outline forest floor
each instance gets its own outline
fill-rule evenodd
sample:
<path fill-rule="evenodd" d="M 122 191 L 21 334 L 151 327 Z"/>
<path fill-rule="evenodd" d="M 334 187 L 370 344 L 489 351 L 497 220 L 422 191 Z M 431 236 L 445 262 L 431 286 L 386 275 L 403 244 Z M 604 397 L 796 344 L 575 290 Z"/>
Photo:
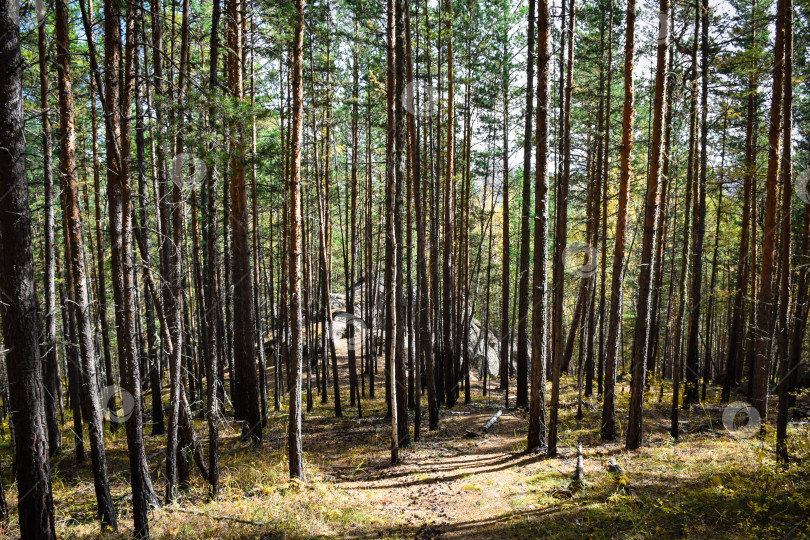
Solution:
<path fill-rule="evenodd" d="M 342 394 L 344 417 L 335 419 L 330 385 L 330 402 L 322 405 L 318 398 L 302 424 L 307 482 L 288 481 L 286 437 L 287 416 L 284 402 L 280 412 L 270 412 L 261 447 L 240 442 L 238 424 L 222 423 L 220 453 L 222 491 L 216 501 L 207 500 L 205 482 L 193 470 L 191 486 L 176 503 L 154 509 L 149 520 L 154 538 L 499 538 L 803 538 L 810 537 L 810 432 L 806 421 L 793 422 L 789 429 L 790 452 L 796 461 L 786 470 L 775 465 L 773 428 L 765 439 L 736 437 L 724 427 L 717 389 L 710 387 L 706 404 L 681 411 L 681 436 L 677 443 L 668 436 L 671 389 L 666 382 L 661 402 L 659 381 L 652 381 L 645 405 L 645 445 L 635 453 L 623 450 L 629 388 L 627 378 L 619 382 L 617 405 L 619 437 L 614 444 L 599 441 L 601 409 L 596 397 L 584 400 L 584 419 L 577 420 L 576 380 L 562 378 L 559 456 L 525 455 L 527 421 L 523 411 L 508 408 L 486 434 L 481 426 L 502 407 L 503 393 L 494 391 L 484 398 L 480 382 L 473 381 L 471 405 L 460 403 L 451 410 L 441 409 L 440 431 L 427 432 L 427 410 L 423 405 L 423 440 L 401 450 L 401 464 L 389 465 L 390 420 L 386 420 L 382 368 L 377 380 L 377 399 L 363 401 L 363 418 L 348 406 L 348 389 Z M 129 538 L 132 528 L 124 430 L 106 436 L 113 494 L 119 514 L 119 534 L 101 533 L 96 520 L 90 463 L 75 464 L 72 438 L 67 417 L 63 453 L 52 458 L 54 495 L 59 533 L 62 538 Z M 157 493 L 162 497 L 164 436 L 147 437 L 147 453 Z M 576 461 L 576 443 L 581 436 L 584 450 L 585 486 L 580 492 L 570 488 Z M 16 538 L 16 485 L 6 485 L 12 518 L 7 534 Z M 618 476 L 606 469 L 611 456 L 622 466 L 631 489 L 622 490 Z M 2 471 L 10 470 L 8 438 L 2 443 Z M 201 418 L 196 430 L 203 439 L 207 431 Z M 810 396 L 802 395 L 799 402 L 806 410 Z"/>

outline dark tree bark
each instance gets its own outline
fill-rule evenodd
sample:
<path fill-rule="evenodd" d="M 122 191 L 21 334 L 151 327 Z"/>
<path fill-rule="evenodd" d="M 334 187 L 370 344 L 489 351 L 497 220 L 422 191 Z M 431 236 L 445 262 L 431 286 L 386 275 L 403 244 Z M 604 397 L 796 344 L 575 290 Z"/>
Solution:
<path fill-rule="evenodd" d="M 501 281 L 501 318 L 500 343 L 500 374 L 501 388 L 504 392 L 504 406 L 508 408 L 509 404 L 510 346 L 509 301 L 510 258 L 509 219 L 509 98 L 508 36 L 505 22 L 501 38 L 502 42 L 502 58 L 503 70 L 501 78 L 502 104 L 503 108 L 502 121 L 502 180 L 503 184 L 502 203 L 502 258 Z"/>
<path fill-rule="evenodd" d="M 174 148 L 174 157 L 172 161 L 171 212 L 171 228 L 164 224 L 164 228 L 172 233 L 171 242 L 163 244 L 168 251 L 167 255 L 169 272 L 167 276 L 169 285 L 170 294 L 164 297 L 165 314 L 170 328 L 171 336 L 171 345 L 169 357 L 170 403 L 168 419 L 168 430 L 166 448 L 166 489 L 165 498 L 167 505 L 176 499 L 178 478 L 184 472 L 177 469 L 185 469 L 179 432 L 180 416 L 180 395 L 182 391 L 183 379 L 182 371 L 184 342 L 183 321 L 183 273 L 182 262 L 183 240 L 183 210 L 182 191 L 184 156 L 184 142 L 181 129 L 178 129 Z M 188 50 L 189 0 L 183 0 L 182 7 L 180 66 L 178 86 L 179 90 L 178 103 L 182 104 L 185 82 L 186 54 Z M 181 113 L 179 123 L 183 121 Z"/>
<path fill-rule="evenodd" d="M 351 124 L 351 167 L 349 213 L 349 256 L 345 262 L 346 268 L 346 310 L 348 314 L 347 333 L 347 342 L 350 383 L 350 406 L 357 404 L 359 416 L 361 408 L 358 380 L 356 346 L 357 340 L 356 335 L 358 327 L 362 330 L 362 326 L 355 323 L 355 268 L 357 252 L 357 210 L 358 188 L 358 163 L 359 141 L 358 132 L 359 110 L 358 96 L 359 92 L 359 61 L 358 46 L 355 42 L 352 53 L 352 101 Z M 357 16 L 355 12 L 354 20 L 355 34 L 357 30 Z"/>
<path fill-rule="evenodd" d="M 19 6 L 17 2 L 6 0 L 0 3 L 0 95 L 4 96 L 0 103 L 0 156 L 0 200 L 0 292 L 4 300 L 0 305 L 2 316 L 4 344 L 8 351 L 5 356 L 11 409 L 15 440 L 15 461 L 17 473 L 19 524 L 22 537 L 47 539 L 56 537 L 48 455 L 48 443 L 40 357 L 37 339 L 39 335 L 37 305 L 34 289 L 34 272 L 28 186 L 26 175 L 22 80 L 24 66 L 20 50 Z"/>
<path fill-rule="evenodd" d="M 52 164 L 47 42 L 45 13 L 38 13 L 38 40 L 40 95 L 43 153 L 43 174 L 45 197 L 44 245 L 45 251 L 45 357 L 42 366 L 44 388 L 45 416 L 48 430 L 49 452 L 51 456 L 59 454 L 62 444 L 62 436 L 59 424 L 59 401 L 61 394 L 61 382 L 56 335 L 56 303 L 54 251 L 55 238 L 53 172 Z"/>
<path fill-rule="evenodd" d="M 563 42 L 567 42 L 568 53 L 565 72 L 565 85 L 562 112 L 562 137 L 561 141 L 563 168 L 562 175 L 557 174 L 555 206 L 555 230 L 552 290 L 553 291 L 552 326 L 552 389 L 548 441 L 548 454 L 552 456 L 557 454 L 557 442 L 560 374 L 563 367 L 564 346 L 563 323 L 564 280 L 564 260 L 567 241 L 567 221 L 569 184 L 571 169 L 571 100 L 573 85 L 573 36 L 575 21 L 574 0 L 569 0 L 568 27 L 563 30 Z M 562 44 L 560 66 L 566 46 Z M 563 7 L 563 25 L 566 24 L 565 8 Z"/>
<path fill-rule="evenodd" d="M 257 185 L 257 167 L 258 161 L 256 116 L 254 112 L 251 116 L 251 197 L 252 201 L 251 214 L 253 226 L 252 230 L 253 296 L 254 300 L 253 304 L 255 323 L 256 345 L 258 349 L 258 376 L 260 411 L 261 424 L 263 428 L 267 427 L 267 402 L 266 357 L 262 313 L 261 285 L 260 274 L 259 213 Z M 250 50 L 250 94 L 251 108 L 255 109 L 255 37 L 257 32 L 254 20 L 254 6 L 252 2 L 249 8 L 251 37 Z"/>
<path fill-rule="evenodd" d="M 681 252 L 681 272 L 679 277 L 678 296 L 678 308 L 675 320 L 672 369 L 673 375 L 670 434 L 675 439 L 679 438 L 679 409 L 680 387 L 683 358 L 684 319 L 687 307 L 686 292 L 686 285 L 689 273 L 690 231 L 692 224 L 691 216 L 693 212 L 693 186 L 695 179 L 697 158 L 696 154 L 697 142 L 697 107 L 698 93 L 697 60 L 698 38 L 700 26 L 700 0 L 695 0 L 694 6 L 695 10 L 693 41 L 691 52 L 690 87 L 689 148 L 687 162 L 687 180 L 685 188 L 685 202 L 684 221 Z"/>
<path fill-rule="evenodd" d="M 777 326 L 778 356 L 778 401 L 776 454 L 779 461 L 784 464 L 788 464 L 787 433 L 787 425 L 789 418 L 788 400 L 789 384 L 789 348 L 791 324 L 790 318 L 791 272 L 791 242 L 793 185 L 792 166 L 792 114 L 793 92 L 793 0 L 784 0 L 784 91 L 783 142 L 784 146 L 781 158 L 782 194 L 780 255 L 781 261 L 780 296 Z"/>
<path fill-rule="evenodd" d="M 532 324 L 532 362 L 528 440 L 527 439 L 527 452 L 546 451 L 545 370 L 547 355 L 547 342 L 548 292 L 547 287 L 548 239 L 548 140 L 549 108 L 550 13 L 548 0 L 538 0 L 537 7 L 538 22 L 537 47 L 538 71 L 537 89 L 536 150 L 535 206 L 534 258 Z"/>
<path fill-rule="evenodd" d="M 415 112 L 419 109 L 414 105 L 408 111 L 407 119 L 410 138 L 410 151 L 413 175 L 412 180 L 414 188 L 414 208 L 416 221 L 417 251 L 417 274 L 416 323 L 419 354 L 416 359 L 416 366 L 420 369 L 424 365 L 424 379 L 427 387 L 428 401 L 428 430 L 437 430 L 439 420 L 437 394 L 434 369 L 434 324 L 427 265 L 425 254 L 427 249 L 427 219 L 425 206 L 426 196 L 423 190 L 421 155 L 419 149 L 419 133 L 417 129 Z M 408 82 L 413 83 L 410 29 L 410 13 L 406 2 L 405 15 L 408 76 Z M 414 441 L 418 441 L 419 423 L 421 412 L 421 373 L 417 373 L 415 393 L 416 404 Z M 414 84 L 408 84 L 408 103 L 414 104 L 414 99 L 433 99 L 429 96 L 414 96 Z"/>
<path fill-rule="evenodd" d="M 519 278 L 516 377 L 516 407 L 528 409 L 528 364 L 529 350 L 528 329 L 530 300 L 529 287 L 531 237 L 531 173 L 532 129 L 534 97 L 535 43 L 535 0 L 530 0 L 528 10 L 526 89 L 526 113 L 524 126 L 523 157 L 523 176 L 521 210 L 520 274 Z"/>
<path fill-rule="evenodd" d="M 776 225 L 778 180 L 780 158 L 779 145 L 783 129 L 783 91 L 784 87 L 787 14 L 789 0 L 779 0 L 777 4 L 776 33 L 774 52 L 772 96 L 770 114 L 768 160 L 766 182 L 766 193 L 761 258 L 761 268 L 756 325 L 756 355 L 754 369 L 751 374 L 752 404 L 757 410 L 762 420 L 762 432 L 766 430 L 768 388 L 769 380 L 772 340 L 772 313 L 774 298 L 773 290 L 775 271 L 776 239 L 777 229 Z"/>
<path fill-rule="evenodd" d="M 244 404 L 238 418 L 243 420 L 242 439 L 261 442 L 262 437 L 255 352 L 254 320 L 248 232 L 246 178 L 244 160 L 245 155 L 244 126 L 237 118 L 231 126 L 230 152 L 231 156 L 229 165 L 230 181 L 229 191 L 231 202 L 230 221 L 232 237 L 233 274 L 234 346 L 233 362 L 236 367 L 235 390 L 235 402 Z M 228 82 L 230 93 L 238 103 L 244 100 L 243 60 L 242 55 L 244 4 L 241 0 L 230 0 L 226 3 L 227 17 L 230 23 L 228 29 Z"/>

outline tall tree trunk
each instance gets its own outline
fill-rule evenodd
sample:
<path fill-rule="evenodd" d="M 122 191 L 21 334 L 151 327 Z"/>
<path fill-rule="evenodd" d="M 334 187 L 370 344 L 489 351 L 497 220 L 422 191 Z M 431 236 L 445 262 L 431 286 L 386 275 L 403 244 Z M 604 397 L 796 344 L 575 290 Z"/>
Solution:
<path fill-rule="evenodd" d="M 13 1 L 5 0 L 0 3 L 0 95 L 4 96 L 0 104 L 0 159 L 0 191 L 5 194 L 0 200 L 0 291 L 4 299 L 0 306 L 2 317 L 8 385 L 9 406 L 13 413 L 18 494 L 19 524 L 22 537 L 47 539 L 56 537 L 48 455 L 46 425 L 40 356 L 37 341 L 39 335 L 37 305 L 34 289 L 34 269 L 31 239 L 31 219 L 25 163 L 25 142 L 22 81 L 24 67 L 20 49 L 19 4 Z"/>
<path fill-rule="evenodd" d="M 51 456 L 59 454 L 62 444 L 62 436 L 59 424 L 59 397 L 61 393 L 61 383 L 56 334 L 56 304 L 54 250 L 55 236 L 53 176 L 48 71 L 48 60 L 46 26 L 46 12 L 37 12 L 38 24 L 38 39 L 40 96 L 43 152 L 43 170 L 45 197 L 44 245 L 45 254 L 45 359 L 42 366 L 44 387 L 45 418 L 48 432 L 49 452 Z"/>
<path fill-rule="evenodd" d="M 599 313 L 599 356 L 597 372 L 597 395 L 603 395 L 604 372 L 607 350 L 606 351 L 605 318 L 607 262 L 607 238 L 608 190 L 608 182 L 610 163 L 610 135 L 612 104 L 612 84 L 613 68 L 612 56 L 613 38 L 614 2 L 610 0 L 608 19 L 607 72 L 607 92 L 605 108 L 605 124 L 603 150 L 604 154 L 603 161 L 604 168 L 601 172 L 602 194 L 601 200 L 602 204 L 601 227 L 602 233 L 601 252 L 600 298 Z"/>
<path fill-rule="evenodd" d="M 509 104 L 508 33 L 505 20 L 501 38 L 502 43 L 501 60 L 503 67 L 501 84 L 503 113 L 502 118 L 502 181 L 503 185 L 502 204 L 502 262 L 501 285 L 501 319 L 500 344 L 500 376 L 501 388 L 504 392 L 504 406 L 508 408 L 509 403 L 510 345 L 509 310 L 510 247 L 509 230 Z"/>
<path fill-rule="evenodd" d="M 569 1 L 568 28 L 563 31 L 563 42 L 567 41 L 568 53 L 565 74 L 565 85 L 563 102 L 561 127 L 562 131 L 561 140 L 563 171 L 561 177 L 558 169 L 557 174 L 555 206 L 555 240 L 552 289 L 553 293 L 552 322 L 552 384 L 551 407 L 549 420 L 548 453 L 551 457 L 557 453 L 557 442 L 560 375 L 563 363 L 564 347 L 563 323 L 564 281 L 564 260 L 567 241 L 567 215 L 569 184 L 571 168 L 571 99 L 573 83 L 573 36 L 575 20 L 574 0 Z M 562 58 L 566 45 L 562 44 L 560 66 L 563 62 Z M 565 8 L 563 7 L 563 25 L 565 25 Z"/>
<path fill-rule="evenodd" d="M 233 267 L 234 351 L 233 362 L 236 367 L 235 392 L 235 401 L 244 404 L 241 413 L 243 439 L 261 443 L 262 437 L 255 352 L 254 320 L 248 230 L 246 177 L 244 161 L 245 153 L 244 126 L 240 119 L 234 119 L 231 126 L 230 152 L 231 156 L 229 167 L 230 179 L 229 193 L 231 201 L 230 221 L 232 237 Z M 231 95 L 239 103 L 244 102 L 244 70 L 242 53 L 244 4 L 241 0 L 228 0 L 226 9 L 229 22 L 228 33 L 228 84 Z"/>
<path fill-rule="evenodd" d="M 685 207 L 681 254 L 681 273 L 679 277 L 678 306 L 675 321 L 673 352 L 673 380 L 670 435 L 677 440 L 679 436 L 679 411 L 680 385 L 683 360 L 683 339 L 685 328 L 684 319 L 687 307 L 686 292 L 686 283 L 688 279 L 689 260 L 693 205 L 693 187 L 695 180 L 697 157 L 697 132 L 698 90 L 697 85 L 698 81 L 697 68 L 698 35 L 700 27 L 700 0 L 694 0 L 695 13 L 691 65 L 689 135 L 689 146 L 687 162 L 687 180 L 685 188 Z"/>
<path fill-rule="evenodd" d="M 548 162 L 549 86 L 550 10 L 548 0 L 537 0 L 538 29 L 537 40 L 538 75 L 537 83 L 536 156 L 534 260 L 532 322 L 532 356 L 529 423 L 527 442 L 527 451 L 544 451 L 547 445 L 546 430 L 545 397 L 547 342 L 548 291 L 547 287 L 548 239 Z"/>
<path fill-rule="evenodd" d="M 622 327 L 622 304 L 625 258 L 627 219 L 634 119 L 635 115 L 633 74 L 635 21 L 636 17 L 635 0 L 628 0 L 626 15 L 626 32 L 624 68 L 624 93 L 620 173 L 620 180 L 612 276 L 611 299 L 605 369 L 605 386 L 602 416 L 601 439 L 610 442 L 616 438 L 615 417 L 615 391 L 617 362 L 620 351 L 620 338 Z"/>
<path fill-rule="evenodd" d="M 170 397 L 166 457 L 166 477 L 167 481 L 165 499 L 168 504 L 175 500 L 179 474 L 178 469 L 184 469 L 184 452 L 178 452 L 182 448 L 179 439 L 180 407 L 180 396 L 184 379 L 182 371 L 184 343 L 183 318 L 182 253 L 183 249 L 183 203 L 182 196 L 183 168 L 185 160 L 182 130 L 178 128 L 176 138 L 172 163 L 171 226 L 171 243 L 167 245 L 168 250 L 169 271 L 168 278 L 170 293 L 165 304 L 171 333 L 171 352 L 167 353 L 169 358 Z M 178 87 L 179 91 L 178 100 L 181 110 L 177 125 L 183 124 L 182 105 L 185 85 L 186 63 L 186 54 L 188 50 L 189 0 L 183 0 L 182 7 L 181 38 L 181 52 Z"/>
<path fill-rule="evenodd" d="M 133 67 L 135 8 L 131 5 L 126 20 L 127 38 L 123 63 L 124 67 L 123 90 L 117 72 L 120 63 L 121 37 L 119 6 L 111 0 L 105 0 L 105 85 L 101 84 L 101 77 L 92 38 L 90 23 L 84 3 L 80 4 L 90 60 L 91 71 L 97 86 L 104 96 L 102 101 L 105 121 L 108 163 L 107 170 L 107 190 L 109 205 L 109 222 L 111 242 L 111 262 L 122 386 L 132 397 L 132 409 L 125 425 L 126 431 L 133 504 L 134 532 L 136 537 L 149 537 L 148 511 L 157 501 L 149 474 L 143 440 L 142 403 L 136 327 L 135 323 L 136 305 L 134 294 L 134 259 L 132 249 L 133 217 L 128 159 L 121 158 L 130 155 L 130 138 L 129 117 L 133 80 L 132 71 Z"/>
<path fill-rule="evenodd" d="M 55 0 L 59 107 L 61 136 L 60 141 L 60 167 L 62 174 L 62 196 L 64 219 L 66 227 L 65 236 L 70 245 L 70 260 L 65 261 L 71 268 L 72 282 L 66 285 L 72 289 L 81 360 L 84 412 L 87 417 L 97 510 L 103 528 L 117 529 L 117 520 L 110 492 L 98 389 L 96 375 L 96 359 L 92 331 L 91 315 L 84 258 L 84 250 L 78 194 L 72 84 L 70 79 L 71 55 L 69 48 L 69 35 L 68 8 L 66 0 Z"/>
<path fill-rule="evenodd" d="M 684 404 L 698 402 L 700 317 L 702 275 L 706 209 L 707 163 L 708 115 L 708 45 L 709 34 L 708 27 L 709 9 L 708 0 L 702 0 L 701 17 L 701 78 L 702 82 L 701 99 L 701 141 L 699 173 L 698 195 L 695 201 L 692 260 L 691 305 L 686 360 L 686 383 Z"/>
<path fill-rule="evenodd" d="M 755 70 L 751 69 L 748 78 L 744 170 L 743 187 L 743 207 L 739 254 L 737 269 L 736 286 L 734 291 L 730 331 L 728 341 L 729 345 L 721 397 L 721 402 L 729 402 L 731 395 L 731 389 L 738 381 L 743 373 L 738 373 L 737 366 L 742 365 L 745 313 L 745 293 L 752 270 L 749 264 L 749 242 L 753 185 L 755 180 L 755 135 L 754 131 L 756 108 L 757 86 Z M 756 34 L 754 18 L 757 0 L 752 0 L 751 29 L 749 47 L 754 47 Z"/>
<path fill-rule="evenodd" d="M 396 385 L 395 400 L 397 411 L 397 447 L 407 447 L 410 443 L 408 420 L 405 338 L 406 318 L 406 305 L 404 290 L 403 256 L 405 252 L 403 237 L 403 186 L 406 181 L 404 166 L 406 151 L 406 121 L 402 98 L 405 94 L 406 65 L 405 44 L 405 0 L 396 0 L 395 19 L 395 157 L 394 230 L 394 258 L 395 286 L 391 292 L 395 298 L 395 351 L 393 357 Z"/>
<path fill-rule="evenodd" d="M 257 164 L 258 160 L 256 114 L 251 113 L 251 193 L 252 205 L 251 212 L 252 222 L 253 288 L 254 301 L 253 305 L 255 322 L 256 345 L 258 349 L 258 376 L 260 411 L 261 424 L 263 428 L 267 426 L 267 395 L 266 372 L 266 357 L 263 325 L 261 313 L 261 282 L 260 278 L 259 219 L 257 184 Z M 251 108 L 255 110 L 255 42 L 256 28 L 254 20 L 254 6 L 252 1 L 249 10 L 250 14 L 250 96 Z"/>
<path fill-rule="evenodd" d="M 291 153 L 290 157 L 289 196 L 290 219 L 289 240 L 289 324 L 291 331 L 291 348 L 290 355 L 293 371 L 290 392 L 288 437 L 290 478 L 304 480 L 301 432 L 302 384 L 301 286 L 301 257 L 300 238 L 302 218 L 301 205 L 301 149 L 303 96 L 302 71 L 304 16 L 304 0 L 296 0 L 297 18 L 293 42 L 292 83 L 293 104 L 292 109 L 292 131 L 290 141 Z"/>
<path fill-rule="evenodd" d="M 357 250 L 357 206 L 358 188 L 357 184 L 359 140 L 358 132 L 359 110 L 358 96 L 359 92 L 359 61 L 358 46 L 355 42 L 352 52 L 352 101 L 351 124 L 351 146 L 352 150 L 350 188 L 350 198 L 348 209 L 350 213 L 349 222 L 349 258 L 345 261 L 346 267 L 346 303 L 348 316 L 347 333 L 347 346 L 350 382 L 350 406 L 354 406 L 357 400 L 358 412 L 361 407 L 358 382 L 356 348 L 356 339 L 357 327 L 362 329 L 362 325 L 357 325 L 355 321 L 355 269 Z M 354 13 L 354 31 L 357 32 L 357 14 Z"/>
<path fill-rule="evenodd" d="M 205 251 L 203 255 L 203 262 L 205 277 L 204 292 L 203 296 L 205 303 L 204 315 L 201 323 L 207 327 L 206 360 L 205 368 L 207 388 L 207 417 L 209 441 L 208 459 L 209 481 L 209 497 L 214 498 L 218 495 L 219 485 L 218 441 L 218 391 L 219 383 L 218 372 L 220 365 L 216 341 L 222 337 L 218 332 L 217 323 L 219 312 L 219 296 L 216 279 L 217 256 L 216 251 L 216 181 L 214 173 L 216 162 L 207 165 L 204 190 L 205 212 L 206 217 L 203 232 L 205 243 Z M 216 95 L 219 38 L 220 0 L 213 0 L 209 52 L 208 90 L 212 98 Z M 215 126 L 215 109 L 212 104 L 209 108 L 208 121 L 210 126 Z"/>
<path fill-rule="evenodd" d="M 670 157 L 672 134 L 672 95 L 670 90 L 669 81 L 667 81 L 665 99 L 664 128 L 665 132 L 662 153 L 660 206 L 656 228 L 656 249 L 651 309 L 652 317 L 650 332 L 650 350 L 647 356 L 647 387 L 655 370 L 659 347 L 661 292 L 663 286 L 664 264 L 664 255 L 669 212 L 670 187 L 669 178 L 671 161 Z M 668 64 L 667 77 L 672 75 L 674 63 L 674 54 L 670 51 Z M 670 298 L 665 321 L 669 325 L 669 309 L 672 303 Z M 670 276 L 670 297 L 673 285 L 675 280 Z M 665 370 L 663 364 L 659 372 L 663 375 Z M 660 388 L 663 398 L 663 383 Z M 668 349 L 664 346 L 664 357 Z M 674 274 L 674 264 L 670 270 Z M 670 10 L 670 18 L 672 21 L 672 14 Z M 668 340 L 669 333 L 665 332 Z M 665 338 L 665 344 L 669 342 Z"/>
<path fill-rule="evenodd" d="M 651 319 L 657 317 L 657 313 L 651 312 L 652 281 L 655 273 L 655 261 L 659 205 L 659 183 L 661 171 L 663 133 L 664 129 L 664 112 L 667 90 L 667 70 L 669 47 L 669 0 L 659 0 L 659 21 L 653 121 L 652 143 L 646 193 L 644 228 L 642 243 L 641 264 L 633 346 L 633 357 L 631 367 L 631 397 L 626 447 L 631 450 L 639 448 L 642 442 L 643 404 L 648 361 L 652 348 L 650 330 L 654 325 Z M 633 39 L 628 26 L 628 40 Z M 634 0 L 632 10 L 636 10 Z M 628 13 L 632 9 L 628 4 Z"/>
<path fill-rule="evenodd" d="M 765 208 L 763 224 L 764 235 L 762 239 L 761 268 L 756 325 L 756 356 L 753 373 L 751 374 L 752 404 L 757 410 L 762 420 L 762 432 L 766 429 L 768 390 L 772 341 L 772 308 L 774 300 L 773 287 L 777 228 L 776 223 L 778 182 L 780 159 L 779 145 L 782 132 L 786 39 L 785 32 L 788 16 L 789 0 L 778 0 L 775 36 L 772 96 L 770 115 L 768 156 Z"/>
<path fill-rule="evenodd" d="M 443 283 L 443 305 L 442 309 L 443 323 L 444 390 L 447 407 L 451 407 L 455 404 L 458 391 L 456 366 L 458 354 L 454 347 L 453 317 L 452 313 L 454 302 L 454 262 L 455 212 L 455 109 L 454 105 L 455 93 L 453 34 L 453 9 L 451 0 L 444 0 L 444 37 L 447 41 L 447 133 L 445 163 L 446 169 L 444 191 Z"/>
<path fill-rule="evenodd" d="M 777 324 L 778 358 L 779 362 L 777 387 L 778 391 L 777 435 L 776 450 L 778 461 L 788 464 L 787 433 L 787 425 L 789 417 L 788 403 L 789 381 L 789 348 L 791 324 L 790 318 L 791 266 L 792 199 L 793 193 L 792 160 L 792 114 L 793 92 L 793 0 L 784 0 L 785 5 L 784 10 L 784 81 L 783 152 L 781 158 L 782 190 L 782 206 L 780 252 L 781 266 L 779 309 Z"/>
<path fill-rule="evenodd" d="M 524 122 L 523 159 L 523 179 L 521 199 L 521 222 L 520 269 L 518 303 L 517 351 L 516 366 L 516 407 L 528 409 L 528 364 L 529 350 L 528 331 L 530 296 L 529 289 L 531 237 L 531 172 L 532 128 L 534 96 L 535 42 L 535 0 L 529 0 L 528 13 L 526 82 L 526 110 Z"/>

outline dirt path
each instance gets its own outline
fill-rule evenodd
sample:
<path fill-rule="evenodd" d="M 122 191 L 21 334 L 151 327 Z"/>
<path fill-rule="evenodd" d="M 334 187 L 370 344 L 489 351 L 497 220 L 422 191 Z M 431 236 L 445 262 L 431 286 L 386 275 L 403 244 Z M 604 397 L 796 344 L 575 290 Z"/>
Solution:
<path fill-rule="evenodd" d="M 401 464 L 391 467 L 383 441 L 387 440 L 389 426 L 379 418 L 347 421 L 354 427 L 343 427 L 329 434 L 323 433 L 309 441 L 310 445 L 332 447 L 322 453 L 324 478 L 354 496 L 363 498 L 367 508 L 388 523 L 396 522 L 400 529 L 376 531 L 385 536 L 400 534 L 404 536 L 456 538 L 468 537 L 474 530 L 476 537 L 488 537 L 486 530 L 513 514 L 517 515 L 530 499 L 530 486 L 525 481 L 534 474 L 541 460 L 539 456 L 527 456 L 521 453 L 521 444 L 525 439 L 525 423 L 516 411 L 506 410 L 485 435 L 480 428 L 500 409 L 494 405 L 476 404 L 458 405 L 451 411 L 443 411 L 440 432 L 423 432 L 423 441 L 412 444 L 402 452 Z M 347 453 L 344 444 L 371 442 L 378 441 L 364 452 Z M 360 527 L 357 536 L 366 536 L 373 532 Z M 321 452 L 319 448 L 313 448 L 313 453 Z M 337 443 L 344 438 L 348 439 L 346 443 Z"/>

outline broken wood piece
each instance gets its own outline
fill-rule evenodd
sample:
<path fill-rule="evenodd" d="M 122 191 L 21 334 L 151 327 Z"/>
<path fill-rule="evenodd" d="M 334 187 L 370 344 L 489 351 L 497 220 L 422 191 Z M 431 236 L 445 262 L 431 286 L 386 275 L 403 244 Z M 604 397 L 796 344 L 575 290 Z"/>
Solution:
<path fill-rule="evenodd" d="M 571 491 L 578 491 L 582 489 L 585 483 L 584 461 L 581 438 L 578 442 L 577 453 L 577 461 L 573 479 L 571 483 Z"/>
<path fill-rule="evenodd" d="M 503 411 L 501 408 L 492 418 L 490 418 L 483 427 L 483 431 L 486 432 L 499 418 L 502 415 Z"/>

